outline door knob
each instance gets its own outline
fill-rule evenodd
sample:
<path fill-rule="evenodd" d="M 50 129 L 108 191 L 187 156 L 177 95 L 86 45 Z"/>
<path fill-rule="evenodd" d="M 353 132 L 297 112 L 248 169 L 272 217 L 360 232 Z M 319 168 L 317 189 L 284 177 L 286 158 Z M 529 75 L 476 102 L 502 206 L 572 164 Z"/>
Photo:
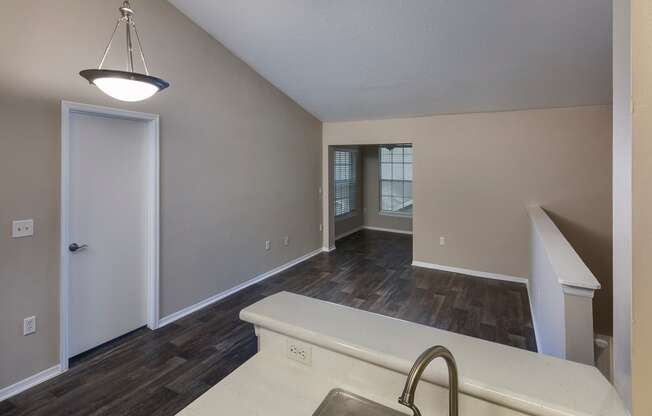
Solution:
<path fill-rule="evenodd" d="M 79 245 L 76 243 L 71 243 L 68 248 L 70 252 L 76 252 L 76 251 L 85 249 L 88 247 L 87 244 Z"/>

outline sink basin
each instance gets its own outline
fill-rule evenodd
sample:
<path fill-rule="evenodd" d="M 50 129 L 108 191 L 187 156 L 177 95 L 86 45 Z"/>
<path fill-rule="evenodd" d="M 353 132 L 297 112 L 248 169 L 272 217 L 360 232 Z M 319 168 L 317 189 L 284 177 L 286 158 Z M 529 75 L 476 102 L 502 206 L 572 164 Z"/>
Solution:
<path fill-rule="evenodd" d="M 332 389 L 322 402 L 318 408 L 313 414 L 313 416 L 405 416 L 405 414 L 349 392 L 339 389 Z"/>

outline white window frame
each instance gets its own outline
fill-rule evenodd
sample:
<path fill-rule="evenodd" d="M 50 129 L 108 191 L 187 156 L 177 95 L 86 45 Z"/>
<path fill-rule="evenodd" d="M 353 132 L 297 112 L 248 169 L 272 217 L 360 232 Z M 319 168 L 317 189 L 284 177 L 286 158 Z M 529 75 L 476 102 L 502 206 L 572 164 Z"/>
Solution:
<path fill-rule="evenodd" d="M 382 148 L 388 148 L 389 146 L 385 145 L 381 145 L 378 149 L 378 191 L 379 215 L 397 217 L 410 218 L 413 216 L 413 212 L 400 212 L 383 210 L 383 206 L 382 202 L 383 196 L 383 191 L 382 182 L 383 184 L 382 169 L 383 162 L 382 155 Z M 391 148 L 397 148 L 401 147 L 414 149 L 412 145 L 396 145 Z M 392 161 L 391 164 L 399 164 L 406 165 L 404 158 L 402 162 L 396 162 Z M 413 179 L 408 180 L 402 179 L 403 182 L 409 182 L 413 185 Z M 413 166 L 414 160 L 408 163 Z M 414 203 L 414 196 L 412 199 L 412 207 Z M 412 192 L 414 193 L 414 188 L 412 188 Z"/>

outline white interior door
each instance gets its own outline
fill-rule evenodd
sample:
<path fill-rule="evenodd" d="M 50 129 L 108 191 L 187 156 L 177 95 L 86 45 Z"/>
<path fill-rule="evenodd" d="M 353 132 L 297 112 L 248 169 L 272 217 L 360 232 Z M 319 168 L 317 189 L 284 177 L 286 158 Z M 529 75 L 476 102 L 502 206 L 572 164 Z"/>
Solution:
<path fill-rule="evenodd" d="M 148 122 L 141 120 L 133 120 L 72 112 L 69 123 L 69 202 L 68 245 L 76 244 L 81 248 L 69 247 L 69 356 L 74 356 L 147 324 L 147 309 L 149 206 L 150 172 L 152 156 L 148 138 Z"/>

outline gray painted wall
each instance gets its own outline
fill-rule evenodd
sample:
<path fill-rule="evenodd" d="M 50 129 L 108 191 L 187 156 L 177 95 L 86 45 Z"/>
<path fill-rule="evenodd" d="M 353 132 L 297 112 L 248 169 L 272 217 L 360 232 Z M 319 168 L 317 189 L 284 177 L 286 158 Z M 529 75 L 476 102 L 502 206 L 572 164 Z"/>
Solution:
<path fill-rule="evenodd" d="M 59 235 L 60 127 L 60 99 L 161 114 L 161 316 L 166 316 L 320 247 L 321 122 L 298 106 L 164 0 L 141 0 L 134 4 L 139 29 L 152 72 L 171 81 L 172 88 L 142 103 L 128 104 L 111 100 L 77 75 L 79 70 L 96 66 L 117 17 L 119 1 L 91 0 L 28 1 L 6 0 L 0 15 L 2 64 L 0 70 L 0 280 L 0 389 L 58 363 Z M 35 218 L 35 237 L 10 239 L 11 220 Z M 27 337 L 22 336 L 22 320 L 36 314 L 38 333 Z M 109 65 L 123 66 L 122 39 L 118 39 Z M 272 240 L 272 251 L 264 251 L 264 240 Z M 282 238 L 290 235 L 291 246 L 283 247 Z"/>

